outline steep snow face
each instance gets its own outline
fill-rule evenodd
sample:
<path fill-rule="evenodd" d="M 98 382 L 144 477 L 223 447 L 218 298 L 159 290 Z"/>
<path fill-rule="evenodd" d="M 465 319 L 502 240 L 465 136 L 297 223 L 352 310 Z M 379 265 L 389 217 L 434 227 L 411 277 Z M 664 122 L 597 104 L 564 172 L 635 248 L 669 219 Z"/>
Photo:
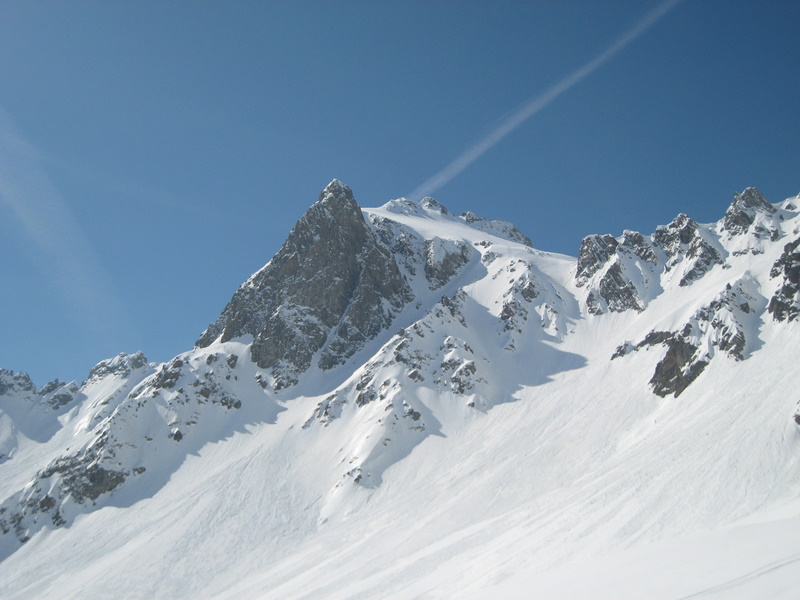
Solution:
<path fill-rule="evenodd" d="M 797 496 L 800 463 L 796 374 L 800 221 L 797 198 L 772 206 L 752 187 L 737 196 L 719 223 L 699 224 L 684 214 L 647 236 L 634 231 L 585 238 L 577 259 L 538 251 L 513 225 L 467 213 L 459 217 L 434 200 L 393 200 L 378 208 L 359 208 L 348 187 L 334 180 L 294 228 L 277 255 L 242 286 L 194 348 L 159 366 L 138 355 L 121 355 L 95 366 L 83 384 L 54 382 L 38 389 L 26 375 L 0 370 L 0 557 L 4 558 L 0 592 L 4 597 L 114 595 L 130 597 L 448 597 L 525 590 L 524 573 L 535 573 L 572 560 L 584 566 L 598 554 L 725 526 Z"/>

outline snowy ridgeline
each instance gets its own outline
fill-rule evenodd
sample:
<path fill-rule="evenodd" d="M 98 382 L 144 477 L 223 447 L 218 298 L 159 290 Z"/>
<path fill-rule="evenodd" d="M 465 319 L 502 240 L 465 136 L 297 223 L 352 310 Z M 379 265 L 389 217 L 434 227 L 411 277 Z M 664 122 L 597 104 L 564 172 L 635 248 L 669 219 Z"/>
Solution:
<path fill-rule="evenodd" d="M 219 317 L 200 337 L 195 348 L 163 364 L 152 364 L 140 353 L 115 357 L 96 366 L 82 384 L 55 381 L 38 389 L 25 374 L 0 371 L 0 595 L 6 597 L 124 595 L 128 597 L 407 597 L 497 593 L 524 596 L 534 580 L 556 591 L 558 568 L 544 578 L 523 576 L 556 567 L 597 573 L 595 556 L 617 566 L 625 561 L 680 560 L 682 549 L 729 539 L 723 528 L 797 497 L 800 442 L 796 425 L 800 239 L 797 198 L 773 206 L 752 187 L 737 195 L 720 222 L 700 225 L 684 214 L 649 235 L 626 231 L 619 237 L 596 235 L 584 239 L 577 259 L 540 252 L 510 223 L 451 213 L 435 200 L 394 200 L 377 209 L 360 209 L 348 187 L 334 180 L 297 224 L 275 257 L 240 287 Z M 710 558 L 667 597 L 710 589 L 762 568 L 755 554 L 722 568 Z M 769 553 L 775 575 L 746 579 L 785 590 L 799 545 L 783 538 Z M 606 581 L 614 597 L 655 597 L 656 587 L 622 587 Z M 700 532 L 717 532 L 681 543 L 667 540 Z M 754 549 L 768 536 L 752 532 Z M 799 510 L 780 516 L 795 524 Z"/>

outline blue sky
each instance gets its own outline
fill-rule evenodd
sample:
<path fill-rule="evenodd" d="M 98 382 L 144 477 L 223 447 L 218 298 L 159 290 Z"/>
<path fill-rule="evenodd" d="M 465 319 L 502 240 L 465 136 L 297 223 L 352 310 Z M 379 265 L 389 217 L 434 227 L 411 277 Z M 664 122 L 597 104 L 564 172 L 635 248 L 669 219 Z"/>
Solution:
<path fill-rule="evenodd" d="M 376 206 L 414 191 L 532 101 L 601 54 L 661 3 L 653 1 L 439 2 L 56 2 L 0 0 L 0 315 L 0 367 L 29 372 L 39 386 L 53 378 L 82 380 L 93 363 L 122 351 L 142 351 L 159 362 L 189 348 L 243 280 L 269 260 L 296 221 L 333 177 L 348 183 L 363 206 Z M 541 249 L 575 255 L 584 235 L 635 229 L 647 233 L 683 211 L 702 223 L 719 219 L 736 191 L 755 184 L 773 203 L 800 192 L 800 40 L 800 3 L 792 1 L 683 0 L 615 55 L 512 131 L 432 195 L 455 212 L 467 211 L 515 222 Z"/>

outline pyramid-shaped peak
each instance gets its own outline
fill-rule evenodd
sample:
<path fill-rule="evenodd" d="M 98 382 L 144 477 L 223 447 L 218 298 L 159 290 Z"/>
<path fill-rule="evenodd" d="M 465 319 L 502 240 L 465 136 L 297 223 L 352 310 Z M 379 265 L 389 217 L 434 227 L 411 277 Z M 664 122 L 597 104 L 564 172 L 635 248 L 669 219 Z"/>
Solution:
<path fill-rule="evenodd" d="M 328 204 L 347 207 L 351 210 L 361 210 L 355 199 L 352 190 L 346 185 L 337 179 L 333 179 L 323 190 L 320 194 L 317 204 Z"/>
<path fill-rule="evenodd" d="M 343 193 L 352 196 L 352 190 L 345 184 L 339 180 L 334 178 L 324 189 L 322 193 L 335 194 Z"/>
<path fill-rule="evenodd" d="M 206 347 L 218 340 L 224 342 L 251 335 L 250 358 L 261 368 L 270 370 L 271 385 L 277 390 L 297 383 L 299 375 L 314 365 L 325 370 L 339 365 L 390 325 L 394 317 L 413 296 L 391 253 L 379 243 L 368 226 L 350 188 L 335 179 L 321 193 L 318 201 L 298 220 L 281 248 L 265 266 L 240 286 L 215 323 L 211 324 L 196 343 L 197 347 Z"/>

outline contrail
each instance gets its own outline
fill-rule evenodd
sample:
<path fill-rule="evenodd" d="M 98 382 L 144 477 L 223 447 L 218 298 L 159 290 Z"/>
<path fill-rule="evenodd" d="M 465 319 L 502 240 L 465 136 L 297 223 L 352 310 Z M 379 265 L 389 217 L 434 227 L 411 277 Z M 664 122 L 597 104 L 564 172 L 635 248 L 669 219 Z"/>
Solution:
<path fill-rule="evenodd" d="M 528 119 L 550 104 L 559 96 L 580 82 L 614 57 L 632 42 L 644 33 L 683 0 L 667 0 L 652 10 L 640 21 L 616 40 L 601 53 L 571 74 L 528 102 L 485 137 L 466 150 L 448 165 L 414 190 L 407 198 L 418 199 L 431 194 L 449 182 Z"/>

